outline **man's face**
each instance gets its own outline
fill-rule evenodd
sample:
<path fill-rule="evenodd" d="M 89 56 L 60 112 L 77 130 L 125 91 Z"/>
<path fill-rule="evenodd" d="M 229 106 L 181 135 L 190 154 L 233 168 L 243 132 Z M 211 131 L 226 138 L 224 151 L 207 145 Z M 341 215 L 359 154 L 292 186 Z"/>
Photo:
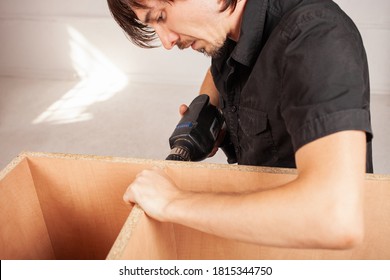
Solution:
<path fill-rule="evenodd" d="M 140 21 L 154 29 L 165 48 L 169 50 L 176 45 L 178 48 L 183 49 L 190 47 L 197 51 L 204 53 L 211 56 L 217 56 L 220 49 L 225 43 L 228 33 L 226 20 L 227 16 L 226 12 L 220 13 L 221 6 L 218 0 L 176 0 L 173 2 L 169 2 L 158 0 L 145 0 L 143 3 L 149 8 L 145 9 L 133 9 Z"/>

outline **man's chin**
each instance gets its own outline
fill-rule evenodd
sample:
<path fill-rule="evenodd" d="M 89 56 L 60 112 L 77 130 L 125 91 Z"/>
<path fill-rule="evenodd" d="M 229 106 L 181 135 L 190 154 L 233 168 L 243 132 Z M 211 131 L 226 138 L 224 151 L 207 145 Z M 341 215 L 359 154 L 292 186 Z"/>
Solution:
<path fill-rule="evenodd" d="M 199 52 L 203 54 L 208 57 L 215 59 L 219 58 L 224 52 L 224 50 L 226 46 L 226 41 L 219 47 L 214 47 L 210 50 L 207 50 L 204 48 L 197 50 Z"/>

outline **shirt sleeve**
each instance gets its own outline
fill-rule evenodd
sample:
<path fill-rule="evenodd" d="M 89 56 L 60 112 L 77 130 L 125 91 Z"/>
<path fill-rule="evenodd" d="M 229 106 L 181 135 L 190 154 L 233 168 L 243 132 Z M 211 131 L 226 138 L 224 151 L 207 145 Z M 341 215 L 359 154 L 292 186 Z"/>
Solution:
<path fill-rule="evenodd" d="M 343 14 L 331 13 L 327 11 L 316 11 L 308 15 L 303 13 L 295 18 L 295 24 L 286 31 L 286 46 L 283 59 L 283 85 L 281 107 L 281 112 L 292 140 L 295 151 L 309 142 L 336 132 L 347 130 L 358 130 L 365 131 L 369 142 L 372 137 L 372 133 L 370 121 L 369 100 L 370 93 L 367 60 L 363 44 L 359 33 L 353 23 Z"/>

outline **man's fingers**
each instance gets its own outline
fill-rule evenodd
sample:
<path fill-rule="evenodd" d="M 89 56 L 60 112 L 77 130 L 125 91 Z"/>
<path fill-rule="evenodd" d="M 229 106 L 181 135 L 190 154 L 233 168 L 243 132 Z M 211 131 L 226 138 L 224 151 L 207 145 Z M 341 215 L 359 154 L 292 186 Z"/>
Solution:
<path fill-rule="evenodd" d="M 136 202 L 134 198 L 134 195 L 132 191 L 132 184 L 130 184 L 123 196 L 123 200 L 127 203 L 129 204 L 133 203 L 137 203 Z"/>
<path fill-rule="evenodd" d="M 128 187 L 123 196 L 123 200 L 127 203 L 138 203 L 136 197 L 137 189 L 138 191 L 141 186 L 141 188 L 151 184 L 153 182 L 153 178 L 155 178 L 156 174 L 160 174 L 161 177 L 164 172 L 163 169 L 160 167 L 155 166 L 150 169 L 146 169 L 142 171 L 137 174 L 134 180 Z"/>
<path fill-rule="evenodd" d="M 219 148 L 218 147 L 214 147 L 210 154 L 209 153 L 208 157 L 213 157 L 217 152 Z"/>
<path fill-rule="evenodd" d="M 180 104 L 179 111 L 180 115 L 183 116 L 188 109 L 188 106 L 184 104 L 182 104 L 181 106 Z"/>

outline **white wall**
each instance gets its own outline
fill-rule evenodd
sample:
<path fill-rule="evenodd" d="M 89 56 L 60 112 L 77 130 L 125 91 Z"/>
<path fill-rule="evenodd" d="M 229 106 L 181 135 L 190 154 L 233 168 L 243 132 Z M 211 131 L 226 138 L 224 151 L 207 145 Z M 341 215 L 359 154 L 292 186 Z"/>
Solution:
<path fill-rule="evenodd" d="M 75 78 L 81 75 L 88 75 L 88 71 L 92 71 L 99 65 L 111 64 L 127 75 L 133 80 L 160 83 L 198 84 L 203 78 L 204 74 L 210 63 L 209 59 L 200 54 L 188 50 L 182 51 L 175 48 L 171 53 L 161 48 L 150 50 L 141 49 L 131 44 L 110 14 L 105 0 L 69 0 L 65 1 L 53 0 L 1 0 L 0 5 L 0 75 L 7 76 L 20 76 L 57 79 L 64 79 Z"/>
<path fill-rule="evenodd" d="M 106 0 L 69 0 L 65 1 L 53 0 L 1 0 L 0 5 L 0 75 L 60 79 L 68 79 L 86 75 L 98 66 L 109 65 L 130 76 L 131 80 L 146 82 L 163 83 L 196 84 L 202 80 L 205 70 L 209 65 L 209 59 L 191 50 L 182 51 L 175 49 L 169 52 L 162 48 L 151 50 L 146 50 L 135 47 L 126 39 L 123 33 L 111 17 L 107 7 Z M 348 12 L 361 31 L 369 57 L 372 93 L 390 94 L 390 82 L 387 77 L 390 70 L 390 21 L 387 15 L 390 11 L 390 1 L 384 0 L 359 1 L 354 0 L 336 0 L 338 4 Z"/>

